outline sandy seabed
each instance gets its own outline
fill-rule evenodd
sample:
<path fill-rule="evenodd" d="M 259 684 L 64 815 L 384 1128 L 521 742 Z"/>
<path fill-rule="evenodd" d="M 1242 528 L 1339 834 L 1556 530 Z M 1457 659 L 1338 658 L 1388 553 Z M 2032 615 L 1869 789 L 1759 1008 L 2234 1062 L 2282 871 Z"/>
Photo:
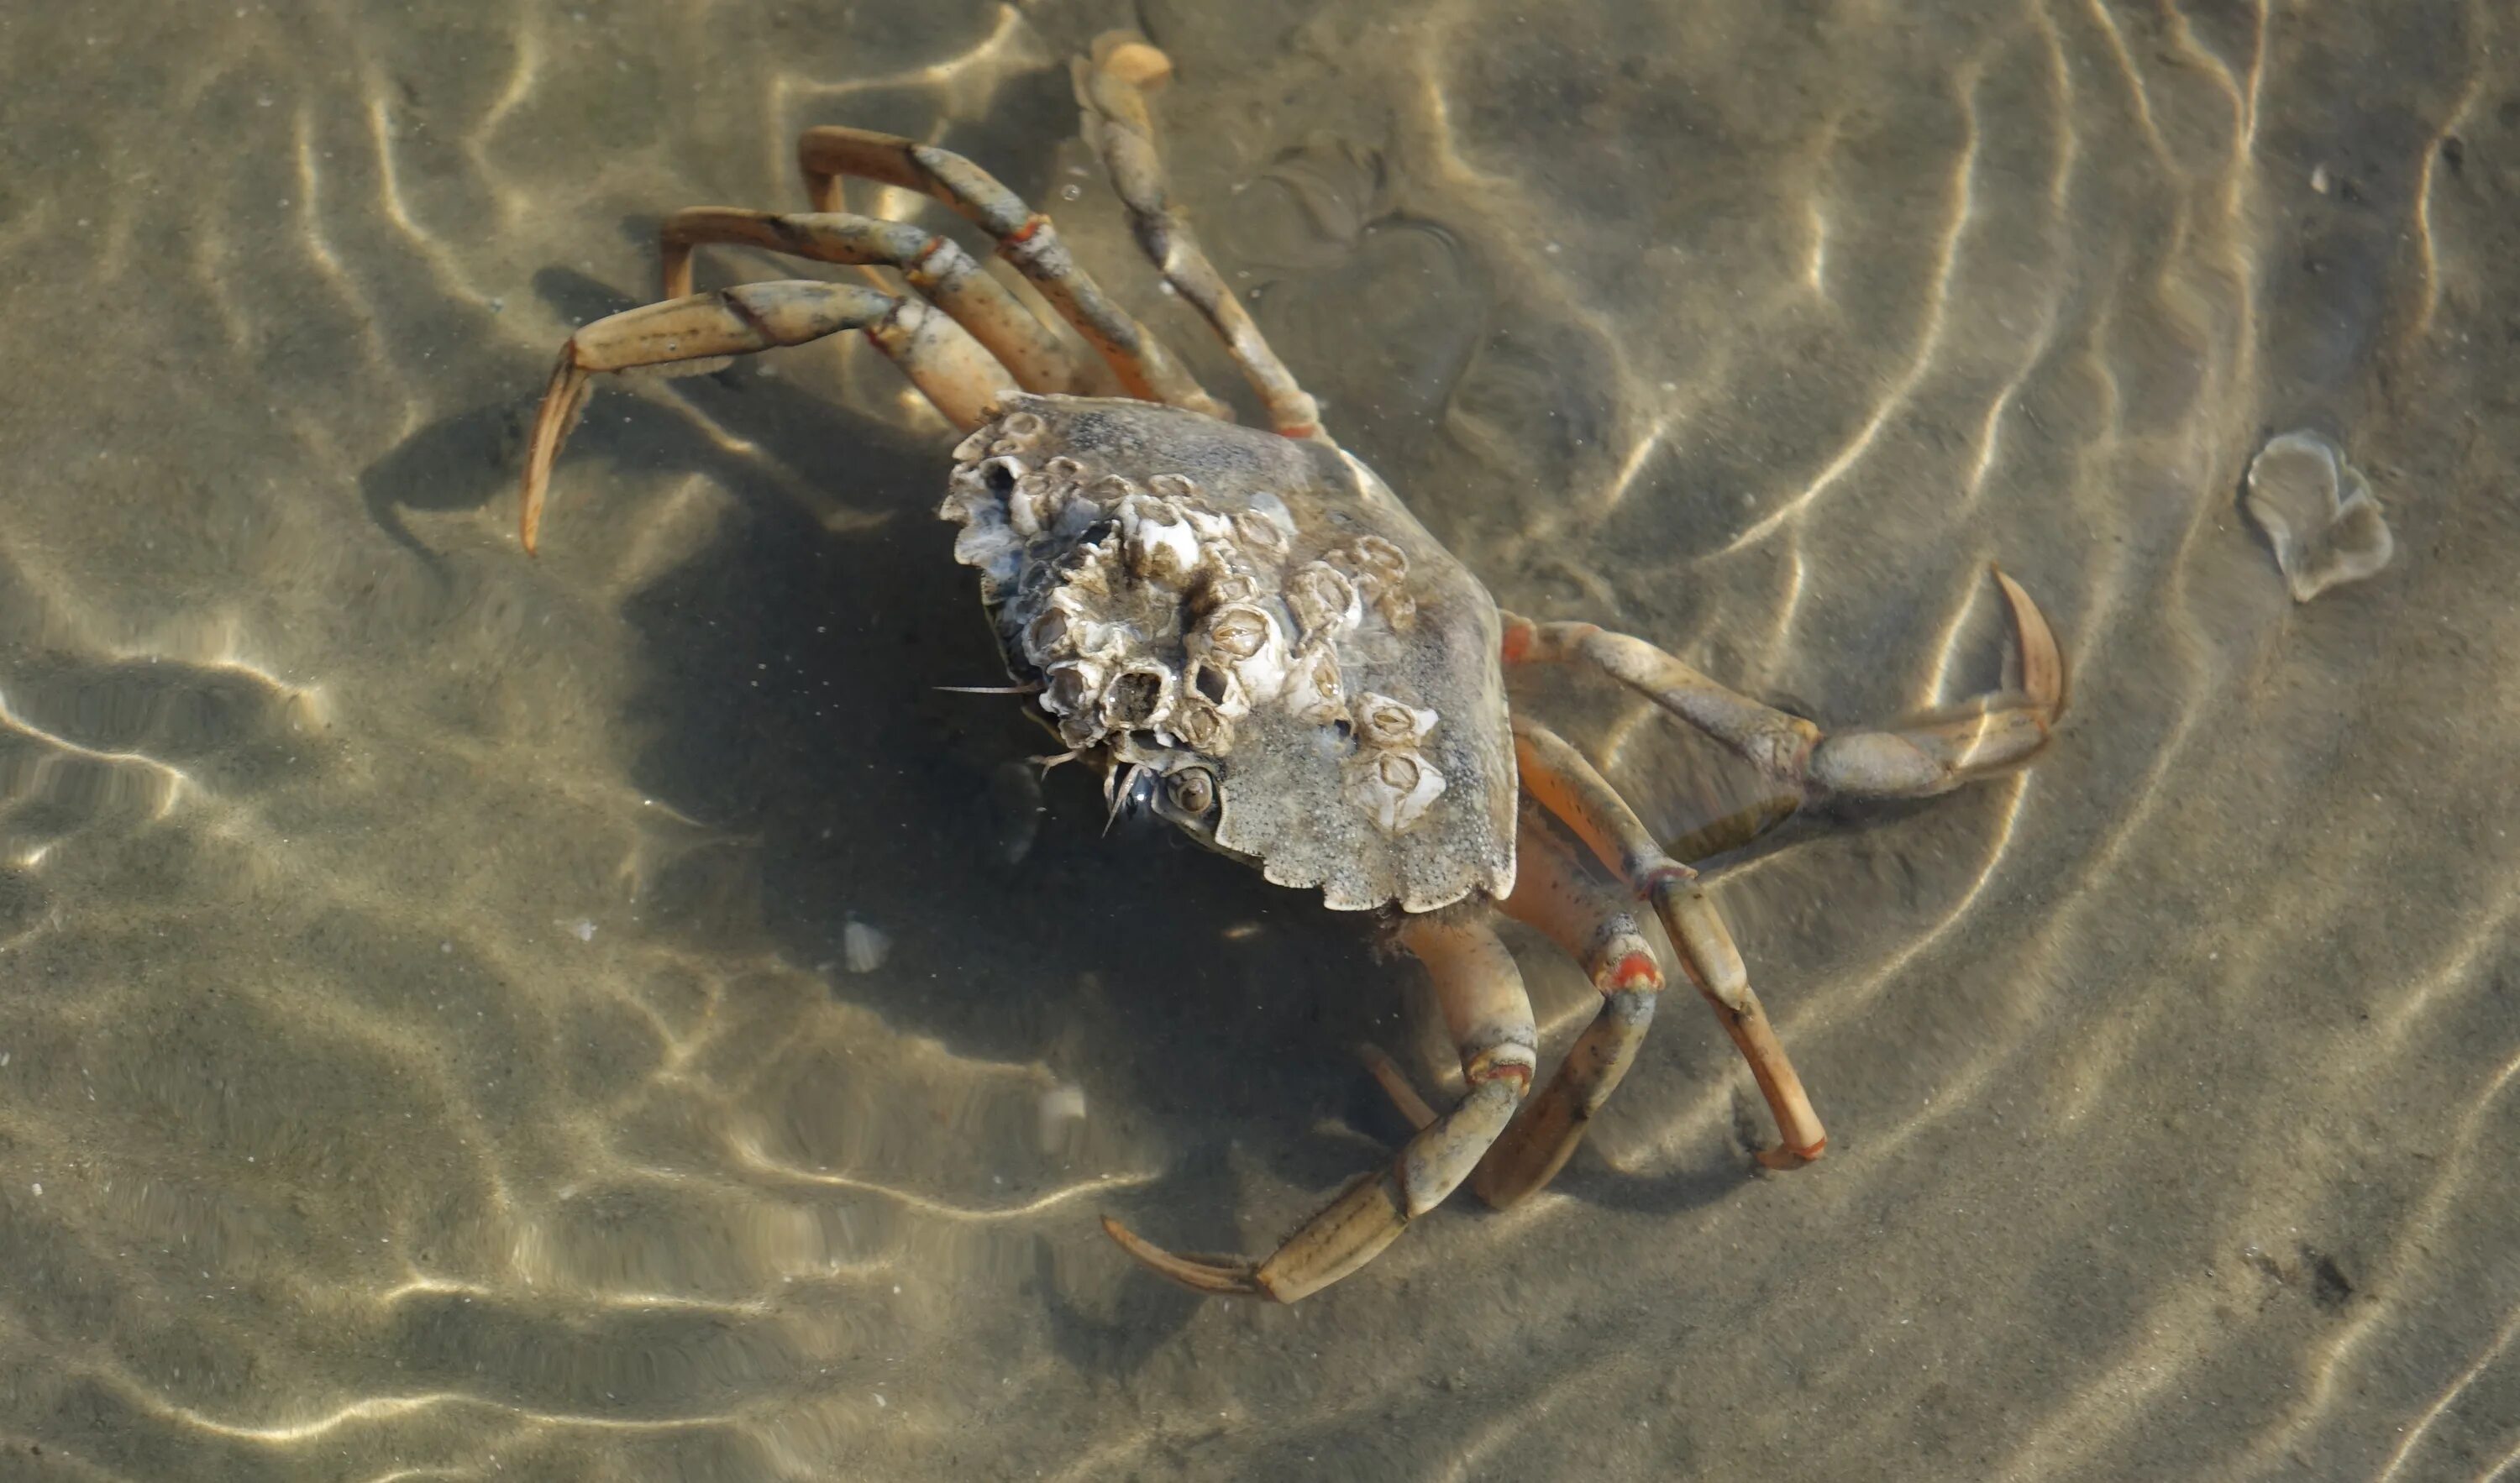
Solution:
<path fill-rule="evenodd" d="M 0 11 L 0 1479 L 2520 1478 L 2520 948 L 2514 948 L 2520 421 L 2520 19 L 2504 4 L 103 4 Z M 1419 973 L 1341 919 L 1156 831 L 1102 826 L 1091 782 L 1054 774 L 1038 821 L 1007 764 L 1043 746 L 1014 700 L 937 693 L 1000 673 L 935 503 L 950 438 L 863 344 L 791 351 L 702 379 L 607 385 L 562 464 L 543 558 L 517 549 L 514 487 L 532 398 L 573 326 L 652 294 L 657 215 L 693 203 L 802 207 L 789 142 L 807 124 L 844 121 L 934 139 L 995 167 L 1221 388 L 1233 374 L 1142 262 L 1078 132 L 1062 60 L 1106 26 L 1137 22 L 1180 63 L 1163 104 L 1180 197 L 1336 429 L 1516 611 L 1612 623 L 1828 724 L 1895 717 L 1994 685 L 2007 639 L 1985 564 L 1999 559 L 2047 606 L 2073 664 L 2073 709 L 2037 767 L 1926 804 L 1797 825 L 1714 871 L 1715 890 L 1835 1140 L 1814 1169 L 1758 1175 L 1759 1102 L 1730 1046 L 1684 994 L 1557 1185 L 1506 1215 L 1460 1196 L 1360 1275 L 1292 1310 L 1196 1300 L 1139 1272 L 1095 1228 L 1104 1209 L 1176 1245 L 1260 1251 L 1401 1132 L 1350 1053 L 1374 1039 L 1435 1085 L 1445 1059 Z M 2378 574 L 2296 605 L 2239 496 L 2250 455 L 2292 427 L 2335 438 L 2383 505 L 2397 555 Z M 1725 763 L 1639 703 L 1569 682 L 1531 693 L 1677 837 L 1725 808 Z M 1578 971 L 1517 935 L 1552 1053 L 1592 1011 Z M 932 203 L 869 190 L 851 203 L 945 227 Z M 703 285 L 798 270 L 726 250 Z"/>

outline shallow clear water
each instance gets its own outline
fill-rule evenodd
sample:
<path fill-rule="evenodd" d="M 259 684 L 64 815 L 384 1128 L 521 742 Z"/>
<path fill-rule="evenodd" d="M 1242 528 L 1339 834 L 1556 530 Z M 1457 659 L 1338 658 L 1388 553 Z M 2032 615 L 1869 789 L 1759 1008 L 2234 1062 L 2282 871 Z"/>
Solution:
<path fill-rule="evenodd" d="M 1967 4 L 1141 7 L 1181 71 L 1163 102 L 1180 194 L 1338 430 L 1517 611 L 1615 622 L 1763 697 L 1840 724 L 1898 715 L 1995 684 L 2006 639 L 1984 565 L 1998 558 L 2044 602 L 2074 666 L 2068 724 L 2034 769 L 1934 802 L 1796 828 L 1720 873 L 1717 894 L 1835 1140 L 1812 1170 L 1754 1175 L 1759 1103 L 1731 1049 L 1685 994 L 1554 1188 L 1504 1216 L 1459 1196 L 1361 1275 L 1291 1310 L 1197 1301 L 1135 1270 L 1095 1228 L 1106 1208 L 1176 1245 L 1261 1250 L 1400 1132 L 1349 1050 L 1377 1039 L 1431 1081 L 1444 1057 L 1419 973 L 1343 919 L 1165 836 L 1101 827 L 1090 782 L 1054 774 L 1037 833 L 1003 765 L 1041 746 L 1015 701 L 935 692 L 1000 674 L 935 502 L 948 439 L 863 345 L 789 352 L 712 378 L 607 388 L 563 460 L 543 558 L 513 538 L 519 440 L 554 348 L 576 324 L 652 294 L 656 214 L 687 203 L 801 205 L 789 141 L 837 120 L 939 139 L 1024 190 L 1221 389 L 1233 377 L 1143 266 L 1077 134 L 1062 63 L 1124 5 L 143 5 L 121 2 L 0 14 L 0 247 L 10 265 L 0 611 L 0 1478 L 2520 1477 L 2520 964 L 2514 799 L 2520 24 L 2504 5 Z M 2397 548 L 2380 573 L 2296 605 L 2239 496 L 2250 454 L 2291 427 L 2326 432 L 2370 478 Z M 1724 811 L 1739 780 L 1642 706 L 1572 681 L 1532 693 L 1679 836 Z M 1552 1050 L 1592 1011 L 1578 971 L 1515 936 Z M 794 271 L 730 250 L 702 283 Z"/>

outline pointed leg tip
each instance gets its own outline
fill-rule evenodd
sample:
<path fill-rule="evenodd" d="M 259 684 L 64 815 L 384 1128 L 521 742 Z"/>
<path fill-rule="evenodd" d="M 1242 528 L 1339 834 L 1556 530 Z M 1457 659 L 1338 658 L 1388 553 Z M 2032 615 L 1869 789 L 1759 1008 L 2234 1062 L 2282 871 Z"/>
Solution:
<path fill-rule="evenodd" d="M 1106 1236 L 1148 1269 L 1192 1290 L 1213 1295 L 1273 1296 L 1260 1281 L 1256 1265 L 1238 1258 L 1205 1258 L 1177 1255 L 1139 1236 L 1116 1218 L 1104 1214 L 1101 1222 Z"/>
<path fill-rule="evenodd" d="M 2052 631 L 2044 614 L 2025 588 L 1991 562 L 1990 567 L 2002 593 L 2014 624 L 2021 653 L 2022 687 L 2033 701 L 2048 711 L 2047 720 L 2051 722 L 2063 709 L 2066 689 L 2063 660 Z"/>
<path fill-rule="evenodd" d="M 1806 1167 L 1822 1158 L 1827 1148 L 1826 1139 L 1822 1139 L 1802 1148 L 1779 1146 L 1762 1150 L 1756 1157 L 1761 1166 L 1772 1171 L 1784 1172 Z"/>

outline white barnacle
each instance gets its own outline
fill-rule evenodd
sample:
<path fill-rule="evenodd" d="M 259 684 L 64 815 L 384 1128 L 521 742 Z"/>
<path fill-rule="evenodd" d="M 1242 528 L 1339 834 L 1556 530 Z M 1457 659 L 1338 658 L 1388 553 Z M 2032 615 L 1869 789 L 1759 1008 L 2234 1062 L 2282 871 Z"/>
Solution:
<path fill-rule="evenodd" d="M 1016 484 L 1029 471 L 1029 466 L 1017 458 L 1001 454 L 994 455 L 980 463 L 976 470 L 978 477 L 991 494 L 1002 498 L 1013 489 Z"/>
<path fill-rule="evenodd" d="M 951 456 L 959 464 L 970 464 L 988 453 L 995 428 L 984 427 L 967 435 L 954 449 Z"/>
<path fill-rule="evenodd" d="M 1039 666 L 1077 654 L 1075 643 L 1075 621 L 1064 611 L 1053 608 L 1039 614 L 1024 628 L 1023 639 L 1025 657 Z"/>
<path fill-rule="evenodd" d="M 1039 631 L 1063 645 L 1063 652 L 1051 657 L 1077 656 L 1112 662 L 1128 648 L 1134 635 L 1125 626 L 1106 621 L 1088 594 L 1071 581 L 1049 594 L 1042 615 L 1032 621 Z M 1047 621 L 1054 614 L 1063 617 L 1063 625 L 1052 626 Z"/>
<path fill-rule="evenodd" d="M 1115 510 L 1141 492 L 1135 482 L 1121 474 L 1105 474 L 1087 485 L 1084 492 L 1086 497 L 1107 512 Z"/>
<path fill-rule="evenodd" d="M 1251 552 L 1275 560 L 1283 558 L 1289 549 L 1290 539 L 1287 530 L 1269 516 L 1257 510 L 1239 512 L 1231 517 L 1231 524 L 1241 546 Z"/>
<path fill-rule="evenodd" d="M 1295 718 L 1312 725 L 1329 725 L 1348 715 L 1342 682 L 1334 651 L 1325 642 L 1308 642 L 1292 661 L 1282 696 Z"/>
<path fill-rule="evenodd" d="M 1286 644 L 1281 625 L 1257 603 L 1239 603 L 1217 607 L 1196 629 L 1185 636 L 1185 646 L 1193 661 L 1202 660 L 1230 672 L 1252 702 L 1278 696 L 1286 678 Z"/>
<path fill-rule="evenodd" d="M 1059 579 L 1065 589 L 1099 598 L 1109 598 L 1118 586 L 1124 586 L 1126 575 L 1123 561 L 1108 541 L 1092 543 L 1081 543 L 1072 548 L 1058 567 Z"/>
<path fill-rule="evenodd" d="M 1181 742 L 1194 751 L 1209 757 L 1222 757 L 1230 751 L 1233 738 L 1232 720 L 1220 706 L 1198 697 L 1190 697 L 1181 702 L 1171 719 L 1171 729 Z"/>
<path fill-rule="evenodd" d="M 1115 731 L 1158 730 L 1168 724 L 1178 699 L 1178 678 L 1168 669 L 1155 663 L 1144 660 L 1125 666 L 1115 674 L 1103 692 L 1098 711 L 1103 727 Z"/>
<path fill-rule="evenodd" d="M 1040 697 L 1041 707 L 1055 715 L 1073 716 L 1086 714 L 1102 690 L 1102 666 L 1090 660 L 1079 659 L 1056 663 L 1049 669 L 1046 687 Z"/>
<path fill-rule="evenodd" d="M 1267 646 L 1274 628 L 1266 614 L 1254 605 L 1245 603 L 1229 605 L 1216 610 L 1201 630 L 1206 646 L 1232 660 L 1245 659 L 1260 653 Z"/>
<path fill-rule="evenodd" d="M 1198 485 L 1186 475 L 1171 472 L 1153 474 L 1148 481 L 1148 489 L 1157 496 L 1186 504 L 1196 499 L 1200 491 Z"/>
<path fill-rule="evenodd" d="M 1380 536 L 1369 534 L 1358 537 L 1350 549 L 1352 560 L 1362 569 L 1383 577 L 1388 581 L 1395 584 L 1405 579 L 1408 571 L 1408 562 L 1398 547 Z"/>
<path fill-rule="evenodd" d="M 1177 507 L 1169 502 L 1141 497 L 1124 501 L 1119 510 L 1132 572 L 1147 580 L 1170 587 L 1184 587 L 1200 564 L 1201 555 L 1198 539 Z"/>
<path fill-rule="evenodd" d="M 1405 750 L 1362 751 L 1349 765 L 1347 784 L 1350 799 L 1370 815 L 1384 833 L 1403 833 L 1418 823 L 1446 786 L 1444 776 L 1418 752 Z"/>
<path fill-rule="evenodd" d="M 1239 679 L 1222 655 L 1203 653 L 1191 661 L 1185 676 L 1186 694 L 1206 703 L 1227 721 L 1238 720 L 1250 712 L 1250 699 Z"/>
<path fill-rule="evenodd" d="M 1072 594 L 1061 593 L 1053 598 L 1053 606 L 1032 618 L 1022 633 L 1024 657 L 1043 670 L 1061 661 L 1080 658 L 1108 661 L 1123 643 L 1111 625 L 1079 614 Z"/>
<path fill-rule="evenodd" d="M 1185 517 L 1202 543 L 1221 559 L 1238 558 L 1241 554 L 1236 528 L 1231 518 L 1199 504 L 1184 502 L 1182 509 Z"/>
<path fill-rule="evenodd" d="M 1363 599 L 1395 629 L 1408 629 L 1416 614 L 1416 601 L 1407 588 L 1408 562 L 1398 547 L 1382 537 L 1368 534 L 1357 538 L 1350 546 L 1328 553 L 1328 560 L 1348 568 Z"/>
<path fill-rule="evenodd" d="M 1427 736 L 1439 719 L 1437 711 L 1413 706 L 1387 696 L 1369 692 L 1360 697 L 1356 717 L 1358 732 L 1362 740 L 1372 746 L 1388 748 L 1413 748 Z"/>
<path fill-rule="evenodd" d="M 1255 522 L 1245 530 L 1246 538 L 1258 545 L 1270 545 L 1273 536 L 1257 527 L 1262 523 L 1275 533 L 1275 546 L 1282 551 L 1291 545 L 1297 533 L 1296 522 L 1286 503 L 1276 493 L 1265 490 L 1253 490 L 1244 495 L 1245 512 L 1237 517 L 1238 523 L 1246 520 Z"/>
<path fill-rule="evenodd" d="M 1073 482 L 1060 480 L 1046 471 L 1035 471 L 1020 477 L 1006 498 L 1009 524 L 1018 534 L 1028 539 L 1036 538 L 1056 521 L 1067 502 Z"/>
<path fill-rule="evenodd" d="M 990 445 L 990 452 L 1004 454 L 1025 452 L 1040 439 L 1046 429 L 1046 424 L 1039 415 L 1026 411 L 1020 411 L 1003 418 L 996 426 L 997 438 Z"/>
<path fill-rule="evenodd" d="M 1324 562 L 1312 562 L 1297 570 L 1288 580 L 1284 596 L 1306 639 L 1334 638 L 1353 629 L 1362 621 L 1362 605 L 1355 586 L 1343 575 Z"/>

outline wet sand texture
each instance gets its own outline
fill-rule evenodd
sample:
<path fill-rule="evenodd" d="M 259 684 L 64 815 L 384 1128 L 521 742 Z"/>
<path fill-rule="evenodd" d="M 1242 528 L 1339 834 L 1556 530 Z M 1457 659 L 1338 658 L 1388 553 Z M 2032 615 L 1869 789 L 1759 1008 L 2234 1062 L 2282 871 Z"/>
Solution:
<path fill-rule="evenodd" d="M 1392 5 L 134 4 L 0 15 L 0 253 L 10 265 L 0 497 L 0 1479 L 2501 1478 L 2520 1476 L 2520 950 L 2514 950 L 2520 423 L 2520 21 L 2505 4 L 1436 4 Z M 937 693 L 1000 676 L 943 523 L 941 429 L 863 345 L 803 349 L 698 379 L 605 386 L 561 466 L 541 559 L 514 541 L 518 440 L 569 329 L 653 292 L 655 219 L 691 203 L 800 207 L 795 131 L 839 121 L 938 139 L 1000 171 L 1222 390 L 1234 379 L 1143 264 L 1077 135 L 1062 59 L 1139 14 L 1180 65 L 1164 100 L 1181 200 L 1333 426 L 1517 611 L 1614 623 L 1827 724 L 1891 718 L 1996 684 L 2006 638 L 1988 561 L 2038 594 L 2076 666 L 2068 725 L 2035 769 L 1927 805 L 1832 820 L 1721 864 L 1714 888 L 1834 1140 L 1816 1169 L 1756 1176 L 1757 1098 L 1729 1045 L 1684 994 L 1558 1184 L 1503 1217 L 1457 1198 L 1360 1276 L 1291 1310 L 1197 1302 L 1134 1269 L 1095 1227 L 1104 1209 L 1181 1248 L 1263 1250 L 1401 1131 L 1349 1052 L 1370 1037 L 1435 1085 L 1444 1062 L 1418 970 L 1296 895 L 1144 829 L 1103 835 L 1090 782 L 1055 775 L 1035 800 L 1002 766 L 1043 744 L 1011 699 Z M 2386 567 L 2297 605 L 2242 497 L 2250 458 L 2294 428 L 2330 439 L 2368 479 L 2396 539 Z M 1678 838 L 1742 799 L 1720 760 L 1638 704 L 1571 681 L 1529 693 Z M 1517 936 L 1552 1055 L 1593 1011 L 1577 971 Z M 795 270 L 733 250 L 702 258 L 703 286 Z M 903 192 L 860 190 L 851 204 L 947 225 Z"/>

